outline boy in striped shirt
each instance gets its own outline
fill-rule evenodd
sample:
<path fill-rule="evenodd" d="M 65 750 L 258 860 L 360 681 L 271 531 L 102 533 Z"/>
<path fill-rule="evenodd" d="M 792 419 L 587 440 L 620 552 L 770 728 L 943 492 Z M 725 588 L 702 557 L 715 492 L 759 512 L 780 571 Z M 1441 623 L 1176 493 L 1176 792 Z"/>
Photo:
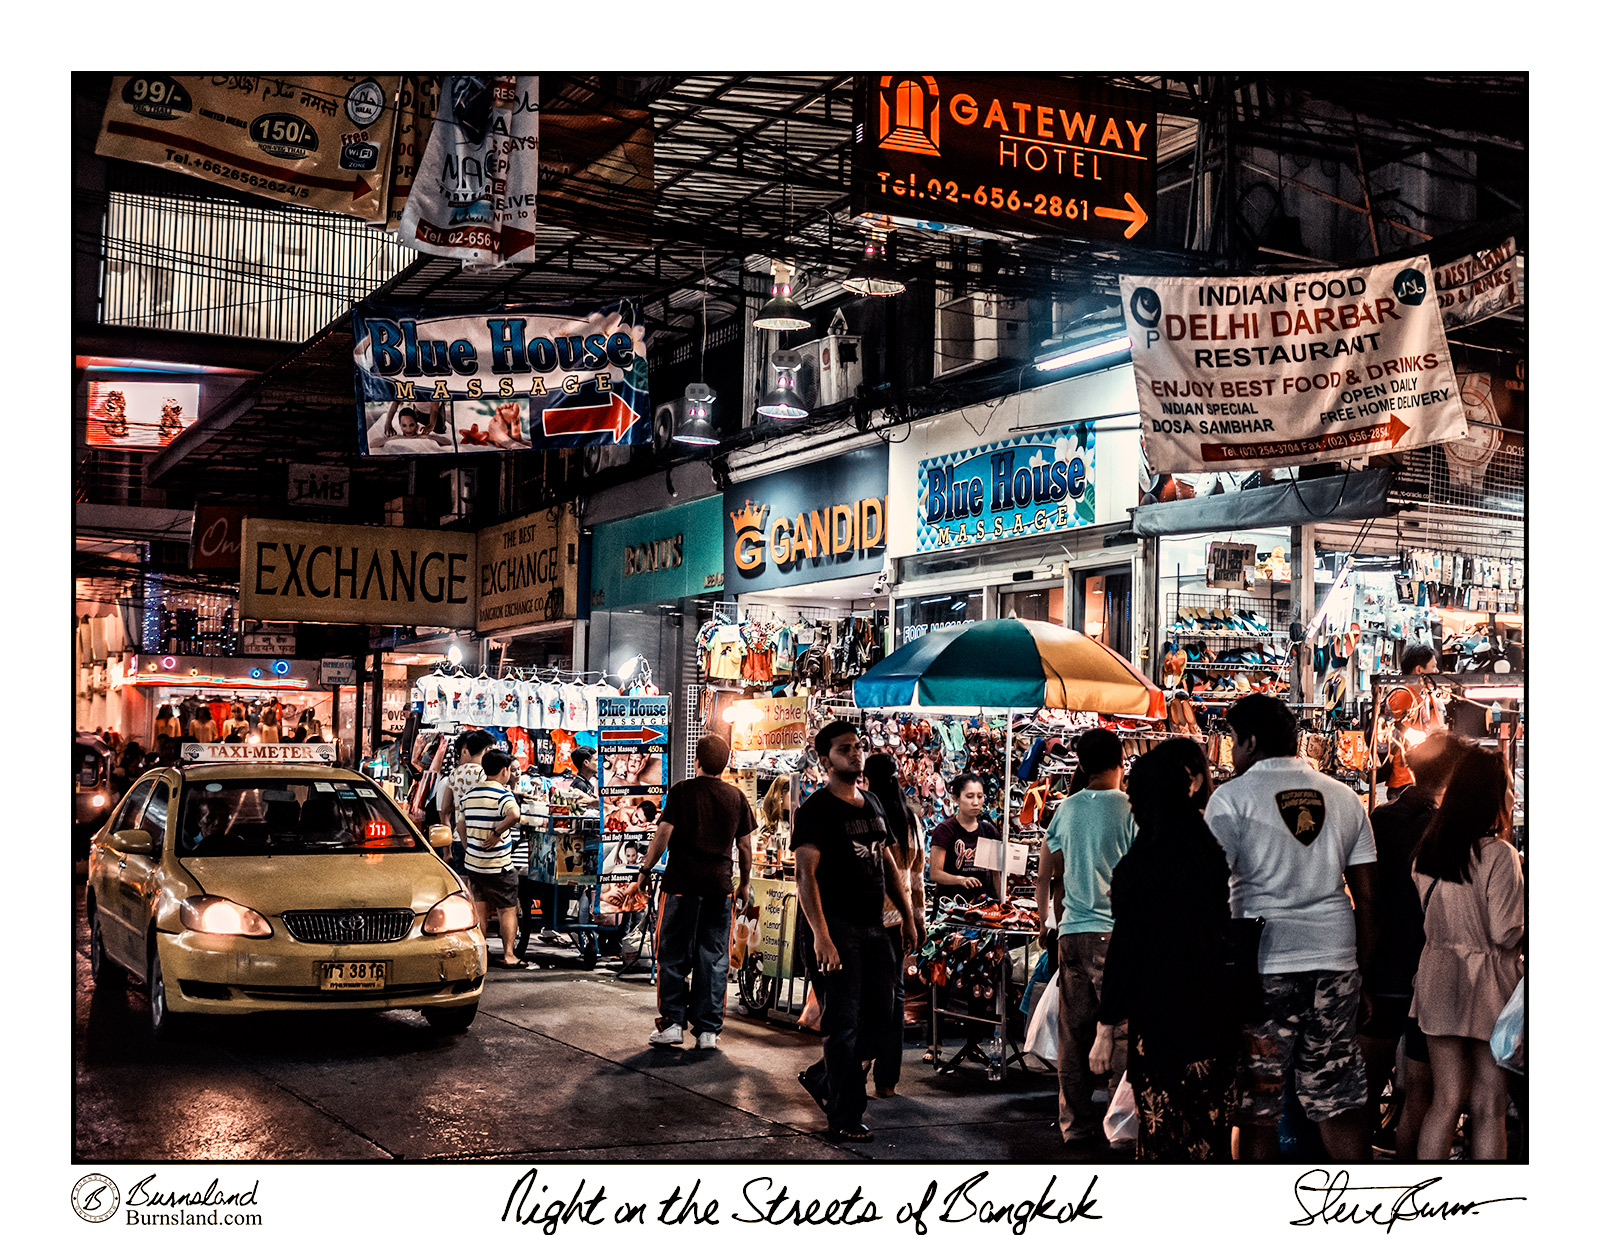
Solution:
<path fill-rule="evenodd" d="M 520 822 L 520 808 L 509 786 L 517 771 L 513 758 L 500 749 L 486 750 L 482 762 L 484 776 L 462 798 L 461 805 L 465 828 L 465 867 L 472 890 L 479 927 L 487 933 L 487 909 L 493 909 L 497 915 L 503 948 L 502 968 L 527 969 L 527 963 L 514 957 L 518 920 L 518 877 L 511 858 L 514 840 L 511 830 Z"/>

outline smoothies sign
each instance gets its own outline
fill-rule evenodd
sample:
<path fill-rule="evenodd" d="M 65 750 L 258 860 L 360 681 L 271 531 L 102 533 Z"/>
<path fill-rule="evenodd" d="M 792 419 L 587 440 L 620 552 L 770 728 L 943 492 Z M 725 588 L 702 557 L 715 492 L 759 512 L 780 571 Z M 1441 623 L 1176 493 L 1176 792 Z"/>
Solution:
<path fill-rule="evenodd" d="M 1464 410 L 1446 342 L 1428 257 L 1345 271 L 1250 278 L 1121 278 L 1124 317 L 1129 329 L 1146 451 L 1154 471 L 1225 471 L 1366 457 L 1456 440 L 1466 433 Z"/>

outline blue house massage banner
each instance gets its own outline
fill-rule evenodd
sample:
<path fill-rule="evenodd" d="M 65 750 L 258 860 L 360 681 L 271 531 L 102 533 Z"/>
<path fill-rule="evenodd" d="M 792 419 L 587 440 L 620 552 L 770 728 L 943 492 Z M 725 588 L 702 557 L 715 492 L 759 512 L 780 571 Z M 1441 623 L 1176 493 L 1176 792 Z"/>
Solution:
<path fill-rule="evenodd" d="M 1083 422 L 922 460 L 918 466 L 917 551 L 921 552 L 1087 526 L 1095 521 L 1095 431 L 1092 423 Z"/>
<path fill-rule="evenodd" d="M 1145 444 L 1151 468 L 1159 472 L 1227 471 L 1369 457 L 1454 440 L 1466 434 L 1464 409 L 1450 357 L 1429 258 L 1421 257 L 1366 268 L 1250 278 L 1120 278 L 1124 317 L 1129 331 Z"/>
<path fill-rule="evenodd" d="M 622 300 L 591 309 L 522 305 L 477 314 L 445 315 L 415 305 L 361 304 L 354 311 L 354 354 L 362 450 L 371 457 L 525 449 L 562 449 L 601 444 L 641 444 L 650 440 L 651 412 L 642 310 L 634 301 Z"/>

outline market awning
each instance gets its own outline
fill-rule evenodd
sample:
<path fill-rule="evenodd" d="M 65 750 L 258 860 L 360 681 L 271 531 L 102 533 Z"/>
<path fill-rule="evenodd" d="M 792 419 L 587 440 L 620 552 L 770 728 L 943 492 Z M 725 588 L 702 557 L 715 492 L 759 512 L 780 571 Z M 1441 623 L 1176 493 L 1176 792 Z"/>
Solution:
<path fill-rule="evenodd" d="M 1132 518 L 1133 533 L 1142 538 L 1167 535 L 1243 530 L 1260 527 L 1293 526 L 1326 521 L 1353 521 L 1387 514 L 1391 473 L 1386 469 L 1373 468 L 1314 479 L 1264 485 L 1259 488 L 1137 507 Z"/>

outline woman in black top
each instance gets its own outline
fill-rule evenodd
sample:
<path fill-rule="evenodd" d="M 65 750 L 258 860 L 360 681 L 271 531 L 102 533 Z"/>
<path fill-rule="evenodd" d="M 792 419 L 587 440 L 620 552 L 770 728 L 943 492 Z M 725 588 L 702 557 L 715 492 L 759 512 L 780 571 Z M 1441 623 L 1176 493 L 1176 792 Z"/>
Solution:
<path fill-rule="evenodd" d="M 1110 896 L 1115 926 L 1106 956 L 1097 1036 L 1090 1055 L 1090 1069 L 1108 1070 L 1114 1025 L 1128 1021 L 1129 1075 L 1139 1115 L 1137 1159 L 1191 1161 L 1229 1160 L 1240 1021 L 1227 994 L 1224 966 L 1229 903 L 1229 870 L 1223 850 L 1206 825 L 1202 810 L 1212 788 L 1204 750 L 1187 738 L 1166 740 L 1132 764 L 1125 786 L 1139 831 L 1130 849 L 1114 870 Z"/>
<path fill-rule="evenodd" d="M 998 896 L 994 872 L 976 867 L 976 850 L 979 839 L 999 839 L 999 831 L 983 814 L 986 804 L 982 779 L 974 773 L 962 773 L 950 784 L 949 792 L 956 804 L 955 812 L 935 827 L 929 840 L 929 871 L 934 887 L 936 914 L 947 898 L 959 894 L 970 902 L 985 896 Z"/>

